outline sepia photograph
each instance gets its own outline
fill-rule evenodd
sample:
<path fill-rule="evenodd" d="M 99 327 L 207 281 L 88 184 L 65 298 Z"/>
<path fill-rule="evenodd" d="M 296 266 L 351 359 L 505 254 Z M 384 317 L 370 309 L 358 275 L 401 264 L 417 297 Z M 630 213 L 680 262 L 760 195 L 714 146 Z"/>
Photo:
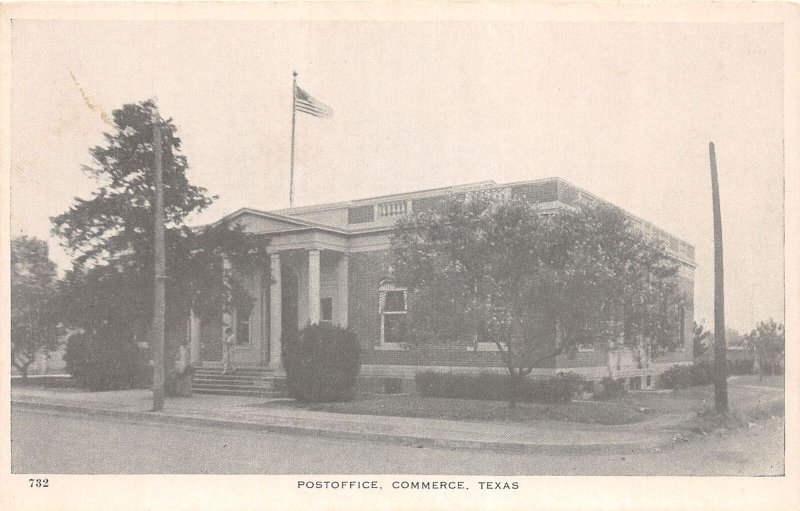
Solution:
<path fill-rule="evenodd" d="M 4 187 L 3 250 L 8 256 L 6 313 L 9 473 L 18 507 L 30 491 L 61 510 L 56 487 L 98 476 L 168 475 L 215 476 L 208 484 L 242 481 L 222 476 L 253 475 L 264 492 L 297 492 L 314 505 L 274 501 L 275 508 L 332 509 L 345 502 L 321 504 L 322 495 L 386 495 L 381 509 L 404 508 L 400 500 L 420 498 L 417 508 L 450 509 L 446 494 L 500 510 L 510 495 L 533 492 L 539 477 L 581 481 L 580 476 L 627 476 L 664 484 L 660 476 L 684 476 L 700 492 L 705 481 L 737 476 L 740 485 L 780 483 L 788 474 L 786 380 L 792 370 L 784 340 L 796 311 L 787 310 L 787 229 L 787 163 L 796 157 L 796 92 L 786 81 L 798 71 L 786 51 L 796 51 L 796 11 L 765 8 L 725 21 L 722 9 L 660 19 L 643 5 L 623 4 L 592 20 L 577 9 L 545 4 L 253 4 L 76 5 L 76 16 L 59 6 L 4 6 Z M 164 509 L 184 509 L 173 500 L 162 501 Z"/>

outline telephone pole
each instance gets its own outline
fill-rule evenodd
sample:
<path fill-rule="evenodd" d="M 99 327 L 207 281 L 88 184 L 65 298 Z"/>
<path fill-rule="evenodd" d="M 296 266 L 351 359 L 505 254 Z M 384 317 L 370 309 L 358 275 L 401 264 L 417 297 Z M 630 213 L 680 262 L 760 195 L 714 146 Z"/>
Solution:
<path fill-rule="evenodd" d="M 158 113 L 154 113 L 152 119 L 153 131 L 155 197 L 154 204 L 154 303 L 152 333 L 153 331 L 152 348 L 154 365 L 153 376 L 153 411 L 162 411 L 164 404 L 164 391 L 165 369 L 164 365 L 165 309 L 165 259 L 163 186 L 161 121 Z"/>
<path fill-rule="evenodd" d="M 727 368 L 724 311 L 724 279 L 722 230 L 719 189 L 715 151 L 714 143 L 710 141 L 709 148 L 711 174 L 714 238 L 714 268 L 715 282 L 714 305 L 714 378 L 715 400 L 715 411 L 719 413 L 728 413 Z"/>

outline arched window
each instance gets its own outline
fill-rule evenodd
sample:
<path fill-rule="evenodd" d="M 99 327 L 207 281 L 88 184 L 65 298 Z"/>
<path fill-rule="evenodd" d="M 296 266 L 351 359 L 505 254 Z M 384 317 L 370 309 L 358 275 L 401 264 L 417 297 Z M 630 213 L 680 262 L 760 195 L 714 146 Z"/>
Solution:
<path fill-rule="evenodd" d="M 404 288 L 397 287 L 390 279 L 383 279 L 380 284 L 379 291 L 380 335 L 380 343 L 397 343 L 406 342 L 407 290 Z"/>

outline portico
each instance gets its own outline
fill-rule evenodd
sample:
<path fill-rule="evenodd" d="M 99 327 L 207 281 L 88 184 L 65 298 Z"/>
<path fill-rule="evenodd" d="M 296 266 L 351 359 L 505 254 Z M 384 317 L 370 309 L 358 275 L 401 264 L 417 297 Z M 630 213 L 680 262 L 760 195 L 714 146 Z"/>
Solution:
<path fill-rule="evenodd" d="M 347 252 L 318 248 L 277 251 L 270 254 L 270 274 L 273 280 L 269 284 L 268 298 L 269 302 L 268 312 L 269 334 L 265 338 L 269 344 L 268 357 L 260 362 L 277 371 L 281 371 L 281 338 L 288 329 L 298 330 L 309 324 L 327 322 L 344 327 L 348 325 L 348 294 L 349 260 Z"/>
<path fill-rule="evenodd" d="M 281 358 L 281 341 L 286 332 L 303 328 L 307 324 L 325 322 L 346 327 L 348 323 L 349 260 L 345 237 L 331 229 L 322 228 L 271 214 L 243 214 L 237 221 L 247 230 L 263 237 L 269 254 L 268 267 L 247 270 L 235 268 L 254 301 L 252 309 L 248 311 L 235 310 L 232 314 L 219 313 L 211 317 L 201 317 L 194 313 L 190 315 L 188 327 L 192 362 L 197 366 L 215 367 L 223 363 L 226 332 L 231 332 L 230 358 L 234 367 L 252 366 L 265 367 L 277 373 L 283 373 Z"/>

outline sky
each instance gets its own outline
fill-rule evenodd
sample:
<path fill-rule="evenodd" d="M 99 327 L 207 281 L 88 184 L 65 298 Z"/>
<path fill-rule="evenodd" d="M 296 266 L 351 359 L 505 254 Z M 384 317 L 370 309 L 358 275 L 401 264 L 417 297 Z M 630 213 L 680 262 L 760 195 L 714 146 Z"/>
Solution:
<path fill-rule="evenodd" d="M 75 196 L 85 197 L 98 186 L 80 167 L 92 163 L 87 149 L 102 142 L 111 111 L 127 103 L 156 98 L 163 116 L 174 118 L 190 167 L 189 180 L 220 197 L 209 210 L 190 219 L 191 224 L 205 223 L 244 206 L 268 210 L 288 206 L 292 70 L 299 72 L 298 85 L 335 110 L 330 120 L 298 115 L 295 194 L 297 206 L 491 180 L 501 183 L 559 176 L 657 225 L 696 246 L 695 318 L 713 325 L 713 240 L 708 142 L 715 142 L 720 178 L 726 270 L 726 319 L 730 326 L 747 332 L 761 319 L 784 320 L 783 87 L 783 32 L 780 24 L 585 23 L 510 21 L 59 21 L 15 20 L 12 27 L 11 235 L 30 234 L 50 241 L 51 257 L 64 269 L 70 266 L 69 256 L 50 235 L 50 217 L 67 210 Z"/>

